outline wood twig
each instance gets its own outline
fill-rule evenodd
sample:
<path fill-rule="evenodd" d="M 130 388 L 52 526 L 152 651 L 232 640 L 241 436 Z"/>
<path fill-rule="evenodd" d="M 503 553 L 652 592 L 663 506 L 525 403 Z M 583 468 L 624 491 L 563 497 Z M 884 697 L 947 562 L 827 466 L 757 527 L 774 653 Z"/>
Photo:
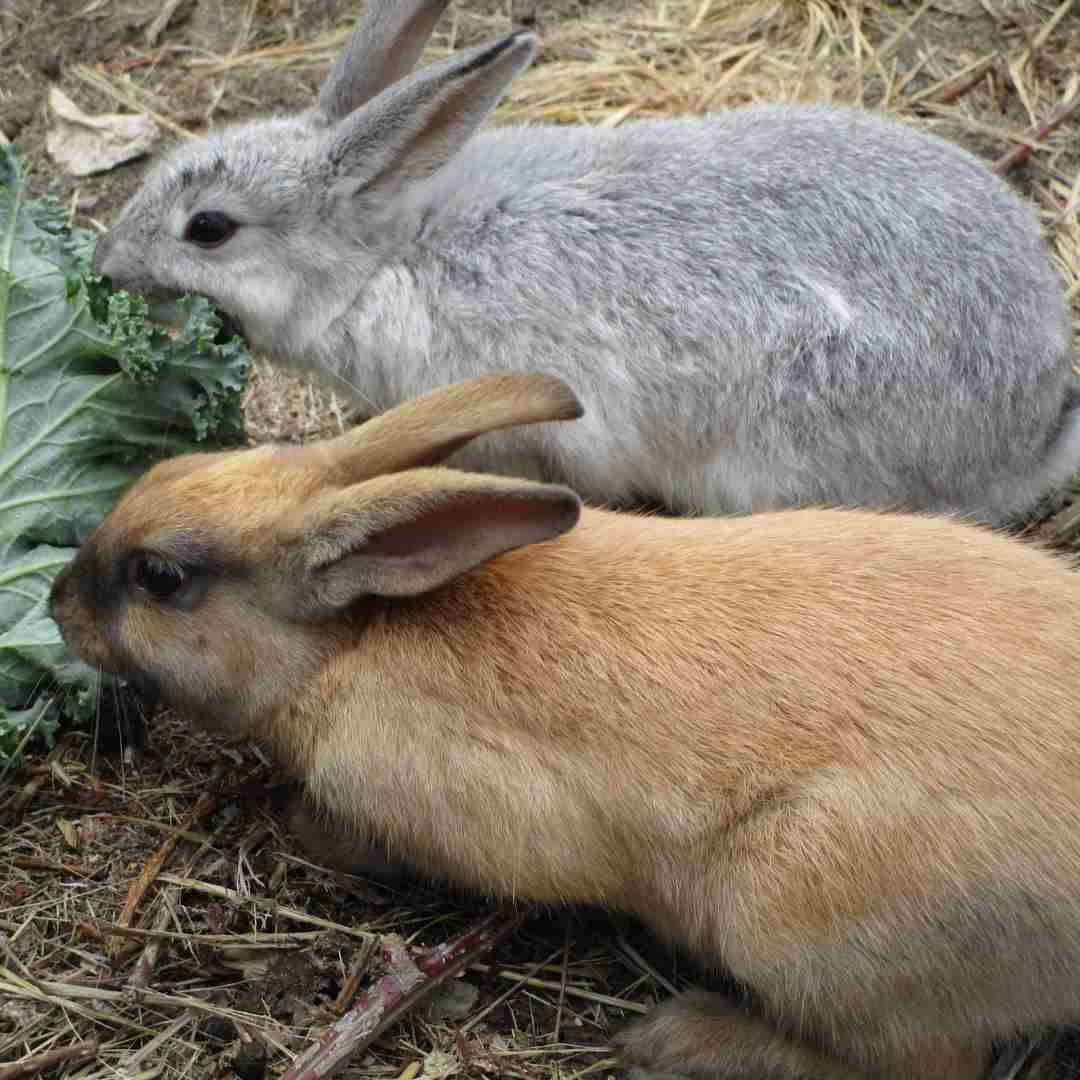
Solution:
<path fill-rule="evenodd" d="M 126 928 L 107 923 L 97 924 L 82 922 L 78 924 L 80 932 L 96 940 L 102 940 L 113 934 L 139 941 L 153 940 L 223 948 L 232 946 L 246 948 L 297 948 L 326 937 L 327 931 L 323 930 L 283 932 L 279 931 L 253 932 L 226 934 L 168 931 L 162 928 Z"/>
<path fill-rule="evenodd" d="M 413 959 L 401 939 L 386 938 L 383 943 L 390 969 L 371 990 L 364 994 L 353 1009 L 330 1027 L 322 1039 L 296 1058 L 281 1080 L 323 1080 L 334 1075 L 355 1056 L 416 1005 L 518 928 L 525 920 L 527 913 L 508 914 L 498 909 L 460 937 L 423 953 Z"/>
<path fill-rule="evenodd" d="M 0 1066 L 0 1080 L 15 1080 L 36 1075 L 61 1064 L 81 1062 L 96 1056 L 99 1049 L 98 1040 L 86 1040 L 81 1042 L 62 1047 L 30 1057 L 6 1066 Z"/>
<path fill-rule="evenodd" d="M 20 820 L 27 807 L 44 784 L 46 779 L 52 775 L 51 765 L 62 758 L 69 748 L 72 740 L 72 734 L 69 732 L 62 735 L 48 755 L 45 762 L 45 770 L 33 776 L 15 798 L 7 810 L 7 815 L 13 823 Z M 36 723 L 27 732 L 16 749 L 16 754 L 20 753 L 24 745 L 29 739 L 36 727 Z M 49 705 L 40 704 L 40 716 Z"/>
<path fill-rule="evenodd" d="M 14 856 L 11 861 L 13 865 L 19 868 L 51 871 L 61 873 L 67 873 L 86 878 L 92 878 L 101 874 L 107 868 L 104 864 L 96 867 L 83 864 L 58 862 L 50 859 L 30 856 Z"/>
<path fill-rule="evenodd" d="M 12 980 L 9 970 L 6 979 L 0 978 L 0 992 L 61 1005 L 95 1020 L 107 1020 L 145 1035 L 156 1036 L 159 1030 L 136 1023 L 110 1010 L 95 1011 L 79 1006 L 79 1001 L 110 1002 L 125 1004 L 135 1003 L 191 1010 L 207 1015 L 221 1017 L 242 1023 L 262 1024 L 264 1029 L 267 1022 L 278 1023 L 270 1018 L 220 1006 L 189 995 L 165 993 L 148 989 L 114 989 L 93 985 L 80 985 L 69 982 L 41 981 L 34 987 L 24 981 Z"/>
<path fill-rule="evenodd" d="M 1000 59 L 998 51 L 993 51 L 978 58 L 961 69 L 910 95 L 908 105 L 914 105 L 928 99 L 936 100 L 940 104 L 947 104 L 957 99 L 976 85 L 993 69 Z"/>
<path fill-rule="evenodd" d="M 501 994 L 496 997 L 459 1028 L 459 1034 L 463 1036 L 488 1015 L 492 1011 L 520 990 L 526 984 L 526 980 L 534 976 L 544 967 L 557 957 L 562 950 L 561 947 L 534 964 L 521 976 L 516 984 L 509 987 Z"/>
<path fill-rule="evenodd" d="M 1019 61 L 1020 70 L 1036 57 L 1038 53 L 1046 43 L 1053 32 L 1069 11 L 1077 0 L 1064 0 L 1051 17 L 1030 40 L 1027 48 Z"/>
<path fill-rule="evenodd" d="M 358 948 L 356 957 L 343 984 L 340 992 L 332 1007 L 334 1012 L 338 1015 L 342 1015 L 350 1008 L 355 997 L 359 990 L 360 983 L 367 972 L 379 943 L 378 939 L 373 937 Z"/>
<path fill-rule="evenodd" d="M 128 981 L 129 985 L 134 988 L 145 988 L 148 984 L 155 968 L 164 942 L 160 937 L 152 937 L 145 942 Z M 171 885 L 166 887 L 161 896 L 161 905 L 156 915 L 153 927 L 155 931 L 164 931 L 173 919 L 175 899 L 179 890 Z M 116 927 L 117 931 L 121 936 L 132 928 L 126 927 Z"/>
<path fill-rule="evenodd" d="M 1051 133 L 1073 114 L 1080 106 L 1080 92 L 1069 101 L 1057 109 L 1040 125 L 1030 132 L 1030 141 L 1039 142 Z M 1030 157 L 1032 150 L 1030 145 L 1024 143 L 1016 146 L 996 161 L 992 167 L 994 172 L 1002 176 L 1023 163 Z"/>
<path fill-rule="evenodd" d="M 618 932 L 618 947 L 623 953 L 633 966 L 662 986 L 673 996 L 679 993 L 678 987 L 663 975 L 634 948 L 627 939 L 624 931 L 621 928 Z"/>
<path fill-rule="evenodd" d="M 185 833 L 190 833 L 216 810 L 219 801 L 216 793 L 209 791 L 201 795 L 196 805 L 180 827 L 168 837 L 157 851 L 151 857 L 136 880 L 132 882 L 126 901 L 118 919 L 118 926 L 126 928 L 130 925 L 136 909 L 150 886 L 159 875 L 168 858 Z M 114 954 L 123 948 L 115 939 L 109 948 Z"/>
<path fill-rule="evenodd" d="M 565 1004 L 569 959 L 571 946 L 570 923 L 567 919 L 564 928 L 564 941 L 560 977 L 560 989 L 553 1032 L 553 1043 L 558 1044 L 560 1039 L 562 1018 Z"/>
<path fill-rule="evenodd" d="M 185 1011 L 171 1023 L 165 1027 L 152 1039 L 134 1052 L 126 1059 L 121 1077 L 130 1078 L 134 1076 L 139 1065 L 154 1054 L 161 1047 L 169 1044 L 181 1031 L 195 1020 L 195 1014 L 190 1011 Z"/>
<path fill-rule="evenodd" d="M 363 940 L 370 940 L 374 935 L 370 932 L 311 915 L 304 911 L 282 905 L 272 899 L 244 895 L 233 889 L 207 882 L 172 874 L 163 873 L 158 876 L 160 881 L 222 899 L 238 907 L 248 907 L 267 912 L 276 917 L 283 918 L 328 930 L 336 931 Z"/>
<path fill-rule="evenodd" d="M 483 962 L 470 964 L 471 969 L 483 974 L 494 974 L 494 978 L 521 983 L 525 986 L 564 994 L 568 996 L 618 1009 L 644 1015 L 649 1012 L 649 1007 L 633 1001 L 599 993 L 579 987 L 568 985 L 564 988 L 560 982 L 530 977 L 524 977 L 513 971 L 495 968 Z"/>
<path fill-rule="evenodd" d="M 89 996 L 98 1001 L 107 992 L 90 987 L 77 986 L 71 983 L 56 983 L 35 979 L 27 980 L 0 966 L 0 997 L 5 995 L 43 1002 L 62 1007 L 97 1023 L 111 1023 L 145 1035 L 155 1035 L 155 1030 L 129 1020 L 113 1010 L 86 1008 L 71 998 L 76 997 L 84 1000 Z"/>
<path fill-rule="evenodd" d="M 976 72 L 967 78 L 949 87 L 941 93 L 938 102 L 943 105 L 951 104 L 957 101 L 980 84 L 992 70 L 996 61 L 996 57 L 978 68 Z"/>

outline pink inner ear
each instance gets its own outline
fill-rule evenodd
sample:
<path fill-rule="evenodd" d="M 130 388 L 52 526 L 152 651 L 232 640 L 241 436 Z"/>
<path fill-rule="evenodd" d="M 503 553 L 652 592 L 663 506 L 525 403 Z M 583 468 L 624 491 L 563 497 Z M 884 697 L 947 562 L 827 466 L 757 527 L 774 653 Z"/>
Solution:
<path fill-rule="evenodd" d="M 501 484 L 492 479 L 491 486 L 429 490 L 402 496 L 389 496 L 368 502 L 359 513 L 347 512 L 326 522 L 311 544 L 313 601 L 322 611 L 338 610 L 362 595 L 388 596 L 415 596 L 433 589 L 507 551 L 547 540 L 574 528 L 580 513 L 580 502 L 571 490 L 553 486 Z"/>
<path fill-rule="evenodd" d="M 440 552 L 450 556 L 459 556 L 473 550 L 478 561 L 507 549 L 538 541 L 552 534 L 551 520 L 558 511 L 557 504 L 545 501 L 487 498 L 456 503 L 433 510 L 414 520 L 391 527 L 372 536 L 361 549 L 365 554 L 378 557 L 406 559 L 420 555 L 437 556 Z"/>

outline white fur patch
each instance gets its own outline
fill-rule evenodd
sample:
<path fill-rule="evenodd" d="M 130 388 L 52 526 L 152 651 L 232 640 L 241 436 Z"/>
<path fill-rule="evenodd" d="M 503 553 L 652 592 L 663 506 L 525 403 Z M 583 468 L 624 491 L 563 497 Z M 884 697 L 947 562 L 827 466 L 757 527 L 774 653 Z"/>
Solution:
<path fill-rule="evenodd" d="M 854 321 L 855 313 L 845 296 L 835 286 L 828 282 L 805 275 L 803 279 L 807 285 L 821 300 L 832 316 L 829 321 L 836 322 L 841 328 L 846 328 Z"/>

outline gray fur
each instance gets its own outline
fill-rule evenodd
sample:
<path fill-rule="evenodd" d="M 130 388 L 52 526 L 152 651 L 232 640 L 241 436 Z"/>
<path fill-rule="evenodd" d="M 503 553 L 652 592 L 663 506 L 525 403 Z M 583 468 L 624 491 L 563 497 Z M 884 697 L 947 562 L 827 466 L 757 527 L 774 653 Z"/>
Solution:
<path fill-rule="evenodd" d="M 440 384 L 494 369 L 540 370 L 564 377 L 586 405 L 584 422 L 507 431 L 480 440 L 454 460 L 460 466 L 566 482 L 594 503 L 657 502 L 679 513 L 746 512 L 806 503 L 839 503 L 952 511 L 998 522 L 1080 468 L 1080 413 L 1071 384 L 1070 331 L 1062 291 L 1032 211 L 975 157 L 942 140 L 864 112 L 825 106 L 762 105 L 700 119 L 644 120 L 611 130 L 547 126 L 502 127 L 474 134 L 510 81 L 533 58 L 533 40 L 522 34 L 469 51 L 397 82 L 340 119 L 321 110 L 248 124 L 182 147 L 153 171 L 99 247 L 95 265 L 121 286 L 155 292 L 205 293 L 240 322 L 252 345 L 297 368 L 328 372 L 373 414 Z M 446 2 L 371 3 L 367 17 L 387 50 L 398 32 L 410 58 Z M 181 239 L 186 220 L 197 209 L 224 210 L 242 224 L 230 241 L 209 252 Z M 321 94 L 324 103 L 354 92 L 336 85 L 377 62 L 361 25 Z"/>

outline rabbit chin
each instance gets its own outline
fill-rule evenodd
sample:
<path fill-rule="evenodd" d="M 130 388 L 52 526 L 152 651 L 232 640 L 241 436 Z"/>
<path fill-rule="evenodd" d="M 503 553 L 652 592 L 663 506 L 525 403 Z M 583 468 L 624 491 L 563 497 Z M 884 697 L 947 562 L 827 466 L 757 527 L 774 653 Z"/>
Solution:
<path fill-rule="evenodd" d="M 116 673 L 118 679 L 129 689 L 134 692 L 142 706 L 148 710 L 167 703 L 163 699 L 159 684 L 153 677 L 141 672 L 129 673 Z"/>

